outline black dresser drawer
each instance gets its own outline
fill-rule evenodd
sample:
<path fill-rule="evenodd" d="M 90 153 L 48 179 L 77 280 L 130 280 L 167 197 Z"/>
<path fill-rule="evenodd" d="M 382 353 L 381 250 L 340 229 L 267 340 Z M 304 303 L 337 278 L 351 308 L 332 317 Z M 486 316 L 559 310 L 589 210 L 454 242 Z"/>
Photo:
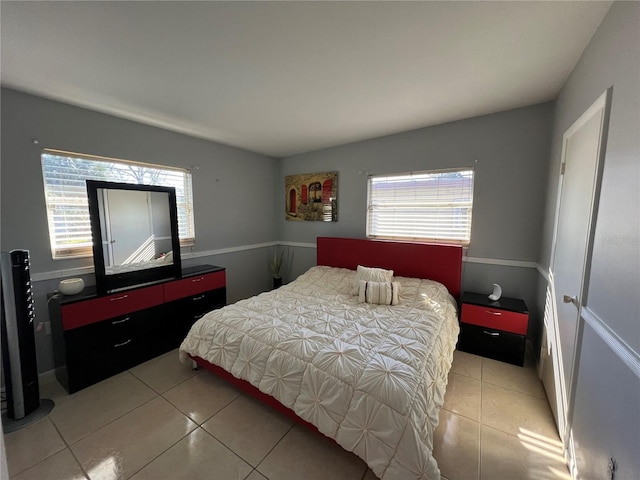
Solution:
<path fill-rule="evenodd" d="M 172 314 L 168 319 L 170 323 L 169 327 L 180 336 L 184 337 L 193 324 L 207 313 L 211 311 L 225 306 L 226 302 L 226 288 L 217 289 L 205 292 L 172 302 L 170 306 Z"/>
<path fill-rule="evenodd" d="M 521 366 L 524 364 L 525 343 L 526 337 L 522 335 L 496 330 L 489 328 L 465 323 L 461 323 L 461 329 L 459 342 L 457 347 L 459 350 Z"/>
<path fill-rule="evenodd" d="M 130 337 L 117 342 L 111 342 L 105 347 L 76 355 L 68 355 L 66 367 L 66 387 L 69 393 L 72 393 L 135 366 L 145 359 L 145 348 L 144 343 L 140 338 Z"/>
<path fill-rule="evenodd" d="M 103 296 L 97 294 L 95 287 L 87 287 L 79 295 L 67 296 L 50 293 L 48 301 L 56 376 L 68 392 L 72 393 L 178 347 L 195 321 L 208 312 L 226 304 L 226 274 L 224 268 L 206 265 L 183 268 L 182 278 L 166 280 L 152 285 L 136 286 Z"/>
<path fill-rule="evenodd" d="M 103 348 L 107 345 L 121 343 L 130 338 L 140 335 L 145 329 L 145 321 L 148 316 L 148 312 L 132 312 L 132 313 L 70 330 L 64 332 L 67 355 L 76 355 L 86 352 L 91 352 Z"/>
<path fill-rule="evenodd" d="M 191 316 L 191 324 L 210 311 L 223 306 L 226 304 L 226 288 L 221 288 L 219 289 L 209 291 L 180 300 L 178 302 L 185 313 L 188 312 Z"/>

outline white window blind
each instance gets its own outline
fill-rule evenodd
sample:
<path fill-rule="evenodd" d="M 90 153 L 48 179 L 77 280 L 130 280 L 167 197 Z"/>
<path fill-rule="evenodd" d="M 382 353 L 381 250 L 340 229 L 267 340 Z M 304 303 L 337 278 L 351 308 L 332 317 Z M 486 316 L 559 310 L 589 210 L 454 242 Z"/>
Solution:
<path fill-rule="evenodd" d="M 474 172 L 472 168 L 460 170 L 444 170 L 388 175 L 369 176 L 368 194 L 367 236 L 372 238 L 424 240 L 469 245 L 470 238 L 473 198 L 473 186 Z"/>
<path fill-rule="evenodd" d="M 53 259 L 92 256 L 92 242 L 86 186 L 86 179 L 126 183 L 175 187 L 176 191 L 179 235 L 181 245 L 193 245 L 195 241 L 191 176 L 188 170 L 93 156 L 85 156 L 52 150 L 45 150 L 41 156 L 48 221 Z"/>

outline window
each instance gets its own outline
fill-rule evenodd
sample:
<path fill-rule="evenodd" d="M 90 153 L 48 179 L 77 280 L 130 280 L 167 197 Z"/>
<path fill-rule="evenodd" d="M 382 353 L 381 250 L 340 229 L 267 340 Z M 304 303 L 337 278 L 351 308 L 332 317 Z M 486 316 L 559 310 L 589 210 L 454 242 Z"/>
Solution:
<path fill-rule="evenodd" d="M 368 192 L 367 237 L 376 238 L 435 241 L 468 245 L 470 241 L 470 237 L 473 197 L 473 184 L 474 172 L 472 169 L 446 170 L 387 175 L 369 176 Z"/>
<path fill-rule="evenodd" d="M 191 175 L 187 170 L 86 155 L 79 155 L 53 150 L 45 150 L 41 157 L 51 248 L 54 259 L 92 256 L 92 241 L 85 179 L 175 187 L 177 199 L 178 223 L 180 242 L 182 246 L 195 244 Z"/>

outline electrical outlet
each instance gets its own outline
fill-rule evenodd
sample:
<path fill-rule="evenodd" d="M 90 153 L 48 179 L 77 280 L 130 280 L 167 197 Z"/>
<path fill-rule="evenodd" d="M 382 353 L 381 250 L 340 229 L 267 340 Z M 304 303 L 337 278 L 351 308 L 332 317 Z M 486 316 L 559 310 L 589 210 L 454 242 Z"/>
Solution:
<path fill-rule="evenodd" d="M 614 457 L 610 457 L 608 463 L 607 472 L 607 476 L 608 480 L 615 480 L 615 474 L 617 466 L 617 463 Z"/>

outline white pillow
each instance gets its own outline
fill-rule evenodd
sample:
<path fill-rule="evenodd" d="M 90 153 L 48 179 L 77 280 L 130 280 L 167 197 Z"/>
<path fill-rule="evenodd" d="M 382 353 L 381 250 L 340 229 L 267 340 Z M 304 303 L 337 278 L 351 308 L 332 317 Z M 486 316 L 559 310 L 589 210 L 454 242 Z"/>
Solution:
<path fill-rule="evenodd" d="M 359 295 L 360 285 L 360 280 L 379 282 L 391 282 L 393 278 L 393 270 L 386 270 L 381 268 L 367 267 L 358 265 L 351 293 L 353 295 Z"/>
<path fill-rule="evenodd" d="M 359 283 L 359 301 L 362 303 L 378 304 L 385 305 L 397 305 L 400 286 L 400 282 L 378 282 L 361 280 Z"/>

